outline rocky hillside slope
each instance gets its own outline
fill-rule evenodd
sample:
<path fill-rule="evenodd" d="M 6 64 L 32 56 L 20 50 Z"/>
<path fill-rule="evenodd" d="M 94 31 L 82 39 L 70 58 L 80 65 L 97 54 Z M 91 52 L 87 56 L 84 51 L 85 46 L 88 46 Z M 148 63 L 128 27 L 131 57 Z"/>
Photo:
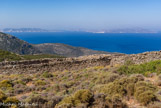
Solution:
<path fill-rule="evenodd" d="M 53 54 L 69 57 L 75 57 L 87 55 L 98 54 L 108 54 L 108 52 L 98 51 L 91 50 L 86 48 L 79 47 L 75 47 L 63 44 L 52 43 L 38 44 L 36 45 L 28 43 L 13 36 L 3 33 L 0 32 L 0 49 L 1 49 L 12 52 L 19 54 L 41 54 L 39 53 L 44 54 Z"/>
<path fill-rule="evenodd" d="M 20 54 L 32 54 L 39 53 L 41 52 L 30 44 L 13 36 L 3 33 L 0 32 L 0 49 L 1 49 L 12 52 Z"/>
<path fill-rule="evenodd" d="M 14 106 L 10 105 L 4 108 L 21 108 L 19 102 L 23 104 L 25 108 L 161 108 L 161 52 L 160 51 L 156 52 L 148 52 L 140 54 L 132 55 L 115 54 L 104 55 L 100 55 L 84 56 L 73 58 L 67 58 L 45 59 L 29 60 L 6 62 L 0 62 L 0 101 L 6 104 L 13 103 Z"/>
<path fill-rule="evenodd" d="M 108 52 L 98 51 L 93 50 L 85 48 L 79 47 L 74 47 L 69 45 L 57 43 L 44 43 L 46 44 L 41 44 L 33 45 L 34 47 L 38 49 L 42 52 L 48 54 L 55 54 L 68 57 L 75 57 L 87 55 L 98 54 L 108 54 Z"/>

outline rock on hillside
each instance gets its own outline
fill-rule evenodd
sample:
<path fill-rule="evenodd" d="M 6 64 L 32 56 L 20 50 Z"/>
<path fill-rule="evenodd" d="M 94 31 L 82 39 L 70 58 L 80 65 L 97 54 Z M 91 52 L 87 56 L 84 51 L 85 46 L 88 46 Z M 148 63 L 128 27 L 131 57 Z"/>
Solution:
<path fill-rule="evenodd" d="M 63 44 L 53 43 L 37 44 L 31 44 L 17 38 L 13 36 L 3 33 L 0 32 L 0 49 L 12 52 L 19 54 L 41 54 L 39 53 L 44 54 L 55 54 L 64 56 L 69 57 L 75 57 L 87 55 L 98 54 L 110 54 L 107 52 L 91 50 L 86 48 L 79 47 L 75 47 Z"/>

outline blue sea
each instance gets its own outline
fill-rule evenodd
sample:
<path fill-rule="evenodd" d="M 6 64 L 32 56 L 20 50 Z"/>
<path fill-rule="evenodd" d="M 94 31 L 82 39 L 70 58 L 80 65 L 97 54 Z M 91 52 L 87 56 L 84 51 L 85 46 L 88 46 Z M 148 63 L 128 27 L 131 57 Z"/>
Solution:
<path fill-rule="evenodd" d="M 62 43 L 74 46 L 81 47 L 85 47 L 90 49 L 104 51 L 113 52 L 117 52 L 129 54 L 133 54 L 140 53 L 148 51 L 156 51 L 161 50 L 161 33 L 140 33 L 142 34 L 136 33 L 132 34 L 126 33 L 120 33 L 116 34 L 112 33 L 104 33 L 106 34 L 79 32 L 39 32 L 35 33 L 8 33 L 15 36 L 21 39 L 33 44 L 48 43 Z"/>

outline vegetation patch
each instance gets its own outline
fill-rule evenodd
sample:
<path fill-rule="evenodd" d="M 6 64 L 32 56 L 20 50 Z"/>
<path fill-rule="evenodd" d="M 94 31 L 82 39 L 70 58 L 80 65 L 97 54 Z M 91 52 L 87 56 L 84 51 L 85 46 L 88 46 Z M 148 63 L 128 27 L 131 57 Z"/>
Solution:
<path fill-rule="evenodd" d="M 11 81 L 7 80 L 4 80 L 0 82 L 0 88 L 8 88 L 13 87 L 13 83 Z"/>
<path fill-rule="evenodd" d="M 102 87 L 95 88 L 97 89 L 95 90 L 101 92 L 99 93 L 104 93 L 110 96 L 115 96 L 113 95 L 118 94 L 122 97 L 126 96 L 130 96 L 134 95 L 134 90 L 135 84 L 139 81 L 140 81 L 144 80 L 143 76 L 139 75 L 134 75 L 136 76 L 124 77 L 120 78 L 122 79 L 115 80 L 115 81 L 105 85 L 102 85 Z"/>
<path fill-rule="evenodd" d="M 137 82 L 135 86 L 135 94 L 134 95 L 137 100 L 144 105 L 146 105 L 155 101 L 157 101 L 157 97 L 156 97 L 155 93 L 157 89 L 156 87 L 149 83 L 142 81 L 138 82 Z"/>
<path fill-rule="evenodd" d="M 123 66 L 96 66 L 92 67 L 84 68 L 80 70 L 71 70 L 59 71 L 49 70 L 43 73 L 39 72 L 31 74 L 21 73 L 23 74 L 4 74 L 0 75 L 0 102 L 9 103 L 17 103 L 19 102 L 34 103 L 38 105 L 37 108 L 41 107 L 46 108 L 90 108 L 125 108 L 132 107 L 128 104 L 132 101 L 135 108 L 160 108 L 161 98 L 161 89 L 160 87 L 161 75 L 159 75 L 159 71 L 160 61 L 151 62 L 139 65 L 135 65 L 132 63 L 127 63 Z M 153 77 L 146 77 L 147 73 L 152 74 Z M 11 106 L 14 107 L 20 107 L 18 106 Z M 152 72 L 156 72 L 155 74 Z"/>
<path fill-rule="evenodd" d="M 160 74 L 161 72 L 161 60 L 156 60 L 158 61 L 153 61 L 146 63 L 138 65 L 132 64 L 128 64 L 121 66 L 118 70 L 119 73 L 122 74 L 127 74 L 125 75 L 134 74 L 141 74 L 146 75 L 151 73 L 155 73 Z"/>
<path fill-rule="evenodd" d="M 35 83 L 36 86 L 41 86 L 46 85 L 46 82 L 41 80 L 37 80 Z"/>
<path fill-rule="evenodd" d="M 66 97 L 59 103 L 57 107 L 60 106 L 70 106 L 75 107 L 80 105 L 81 104 L 89 104 L 89 103 L 91 100 L 93 96 L 94 95 L 90 92 L 92 91 L 87 90 L 83 89 L 85 90 L 80 90 L 78 91 L 73 95 Z"/>
<path fill-rule="evenodd" d="M 0 49 L 0 62 L 5 61 L 12 61 L 27 60 L 39 59 L 48 58 L 65 58 L 65 57 L 57 55 L 52 54 L 54 55 L 50 54 L 44 54 L 30 55 L 19 55 L 11 52 L 5 51 Z"/>
<path fill-rule="evenodd" d="M 0 62 L 5 61 L 5 60 L 8 61 L 16 61 L 21 60 L 21 57 L 19 55 L 6 51 L 0 50 Z"/>

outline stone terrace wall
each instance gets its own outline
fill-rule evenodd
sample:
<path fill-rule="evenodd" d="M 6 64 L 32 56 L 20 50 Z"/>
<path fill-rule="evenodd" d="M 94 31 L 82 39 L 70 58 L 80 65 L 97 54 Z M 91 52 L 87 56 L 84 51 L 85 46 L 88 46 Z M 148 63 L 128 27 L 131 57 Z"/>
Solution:
<path fill-rule="evenodd" d="M 22 73 L 26 73 L 30 74 L 38 72 L 55 71 L 72 70 L 81 69 L 93 66 L 103 66 L 110 65 L 110 59 L 111 61 L 110 55 L 94 55 L 92 56 L 87 56 L 75 58 L 67 58 L 51 59 L 33 60 L 26 61 L 22 61 L 6 62 L 1 62 L 0 65 L 0 73 L 3 74 L 9 74 L 16 73 L 20 74 Z"/>
<path fill-rule="evenodd" d="M 116 56 L 110 57 L 112 58 L 110 64 L 112 65 L 119 64 L 123 64 L 127 61 L 130 60 L 134 62 L 132 63 L 139 64 L 144 63 L 156 60 L 161 60 L 161 51 L 155 51 L 151 52 L 146 52 L 138 54 L 123 55 Z"/>
<path fill-rule="evenodd" d="M 135 64 L 139 64 L 151 61 L 157 60 L 161 60 L 161 51 L 156 51 L 154 52 L 147 52 L 139 54 L 133 54 L 129 55 L 121 54 L 114 54 L 102 55 L 98 55 L 84 56 L 76 58 L 68 58 L 50 59 L 33 60 L 23 61 L 5 62 L 1 62 L 0 65 L 0 74 L 9 74 L 16 73 L 20 74 L 23 73 L 30 74 L 38 72 L 54 71 L 73 70 L 77 70 L 89 67 L 96 66 L 103 66 L 119 64 L 123 64 L 128 60 L 132 60 Z"/>

